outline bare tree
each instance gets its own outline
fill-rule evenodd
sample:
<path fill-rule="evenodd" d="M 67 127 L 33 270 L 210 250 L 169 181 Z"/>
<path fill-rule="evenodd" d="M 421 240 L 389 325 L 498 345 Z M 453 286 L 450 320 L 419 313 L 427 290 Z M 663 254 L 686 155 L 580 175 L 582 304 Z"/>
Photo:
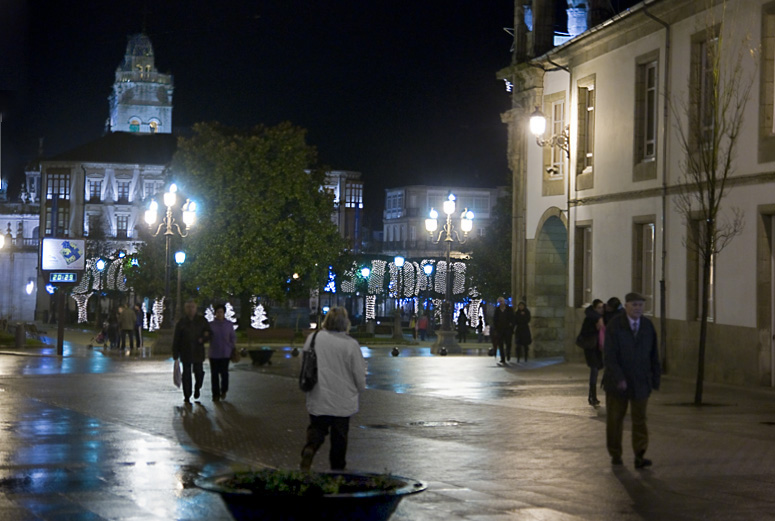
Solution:
<path fill-rule="evenodd" d="M 698 290 L 700 318 L 700 329 L 697 374 L 694 405 L 702 405 L 712 274 L 716 257 L 744 227 L 744 217 L 741 210 L 734 207 L 722 212 L 722 202 L 730 189 L 728 182 L 735 169 L 737 146 L 743 124 L 744 111 L 751 92 L 756 66 L 756 50 L 751 47 L 749 35 L 739 43 L 729 42 L 725 39 L 734 34 L 734 27 L 725 27 L 737 18 L 729 13 L 727 2 L 708 0 L 705 24 L 692 40 L 692 59 L 687 97 L 673 106 L 679 144 L 684 154 L 681 166 L 683 176 L 680 192 L 676 199 L 676 207 L 689 225 L 684 245 L 696 255 L 701 268 Z M 738 28 L 743 25 L 738 16 Z"/>

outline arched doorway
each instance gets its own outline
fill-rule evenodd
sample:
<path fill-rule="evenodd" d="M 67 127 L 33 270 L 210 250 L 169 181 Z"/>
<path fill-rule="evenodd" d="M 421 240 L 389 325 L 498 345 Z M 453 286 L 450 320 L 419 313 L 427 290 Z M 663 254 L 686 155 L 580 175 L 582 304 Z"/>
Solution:
<path fill-rule="evenodd" d="M 536 238 L 535 255 L 535 297 L 532 325 L 535 352 L 537 357 L 565 356 L 565 318 L 568 290 L 567 282 L 568 264 L 568 239 L 566 226 L 558 213 L 546 216 Z"/>

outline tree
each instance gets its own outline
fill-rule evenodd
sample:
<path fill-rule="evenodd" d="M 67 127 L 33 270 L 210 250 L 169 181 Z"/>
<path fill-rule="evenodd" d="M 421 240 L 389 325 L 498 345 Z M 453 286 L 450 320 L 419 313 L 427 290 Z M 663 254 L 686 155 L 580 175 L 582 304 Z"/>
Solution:
<path fill-rule="evenodd" d="M 724 0 L 716 9 L 709 2 L 701 39 L 694 46 L 687 101 L 679 103 L 679 110 L 674 109 L 679 144 L 684 154 L 681 166 L 684 179 L 675 205 L 690 227 L 685 242 L 688 249 L 696 254 L 701 265 L 700 281 L 698 290 L 700 298 L 700 330 L 697 374 L 694 402 L 696 406 L 702 404 L 712 268 L 716 257 L 744 227 L 743 216 L 739 209 L 731 208 L 729 216 L 722 213 L 722 203 L 729 190 L 728 181 L 733 172 L 738 141 L 743 124 L 743 114 L 751 91 L 756 63 L 753 52 L 746 39 L 739 45 L 727 46 L 726 38 L 732 36 L 734 28 L 724 26 L 727 19 L 727 4 Z M 746 55 L 751 58 L 751 68 L 746 69 Z M 721 19 L 714 18 L 716 13 L 721 13 Z"/>
<path fill-rule="evenodd" d="M 509 194 L 498 199 L 492 211 L 493 217 L 492 224 L 487 228 L 487 235 L 471 240 L 471 257 L 468 263 L 468 268 L 472 286 L 477 288 L 480 294 L 486 298 L 494 300 L 500 296 L 508 296 L 511 290 L 511 214 L 511 195 Z M 515 294 L 514 298 L 521 298 Z"/>
<path fill-rule="evenodd" d="M 287 300 L 289 291 L 298 291 L 301 284 L 308 289 L 317 287 L 322 266 L 328 266 L 346 247 L 332 221 L 333 196 L 322 189 L 325 173 L 315 169 L 316 150 L 305 143 L 305 131 L 286 123 L 273 127 L 258 126 L 249 130 L 231 128 L 215 123 L 200 123 L 194 126 L 194 137 L 181 139 L 171 168 L 188 194 L 194 194 L 198 205 L 198 222 L 184 243 L 190 260 L 188 271 L 201 293 L 208 296 L 239 295 L 242 301 L 243 319 L 248 320 L 251 295 L 261 295 L 278 300 Z"/>

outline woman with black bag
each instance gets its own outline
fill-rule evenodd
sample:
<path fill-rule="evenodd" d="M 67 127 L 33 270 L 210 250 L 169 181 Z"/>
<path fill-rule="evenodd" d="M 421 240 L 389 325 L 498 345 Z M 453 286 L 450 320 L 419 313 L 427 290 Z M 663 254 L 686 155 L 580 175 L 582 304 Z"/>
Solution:
<path fill-rule="evenodd" d="M 605 333 L 605 327 L 603 319 L 604 304 L 600 299 L 595 299 L 591 305 L 585 309 L 585 318 L 582 324 L 581 330 L 577 338 L 576 342 L 578 346 L 584 349 L 586 363 L 590 370 L 588 403 L 594 407 L 598 406 L 600 402 L 597 398 L 597 380 L 599 370 L 603 368 L 603 341 Z"/>

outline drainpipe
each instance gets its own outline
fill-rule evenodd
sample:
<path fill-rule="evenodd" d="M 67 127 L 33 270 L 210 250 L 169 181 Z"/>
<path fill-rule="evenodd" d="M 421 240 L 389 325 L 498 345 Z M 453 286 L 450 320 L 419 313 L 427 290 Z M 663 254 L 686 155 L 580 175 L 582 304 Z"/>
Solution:
<path fill-rule="evenodd" d="M 643 5 L 643 14 L 665 27 L 665 56 L 663 98 L 663 115 L 662 186 L 661 197 L 662 201 L 660 230 L 661 236 L 661 250 L 660 303 L 660 345 L 662 369 L 664 373 L 668 373 L 667 352 L 667 329 L 666 306 L 666 260 L 667 256 L 666 225 L 667 214 L 666 210 L 667 202 L 667 171 L 668 167 L 667 152 L 668 142 L 670 85 L 669 81 L 671 37 L 669 24 L 650 13 L 647 5 Z"/>

